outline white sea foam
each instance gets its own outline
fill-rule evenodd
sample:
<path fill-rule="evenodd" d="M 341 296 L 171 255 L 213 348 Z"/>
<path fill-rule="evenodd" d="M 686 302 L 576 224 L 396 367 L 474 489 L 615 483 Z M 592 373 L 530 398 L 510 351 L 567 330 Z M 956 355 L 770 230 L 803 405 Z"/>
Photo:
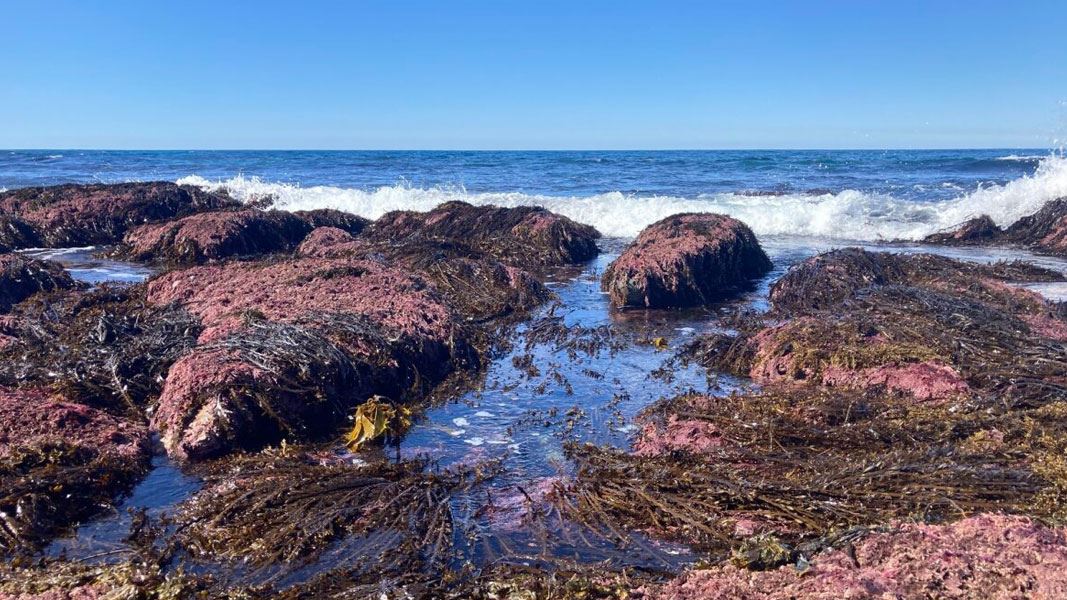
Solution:
<path fill-rule="evenodd" d="M 851 190 L 819 195 L 751 196 L 728 193 L 709 194 L 693 198 L 666 196 L 635 196 L 614 192 L 581 197 L 561 197 L 510 192 L 472 193 L 458 187 L 419 188 L 401 184 L 368 190 L 327 186 L 302 186 L 241 176 L 214 182 L 195 175 L 182 178 L 177 183 L 195 185 L 212 190 L 225 189 L 242 202 L 270 196 L 274 198 L 276 207 L 288 210 L 336 208 L 374 219 L 391 210 L 427 211 L 446 201 L 461 200 L 474 204 L 507 206 L 538 205 L 595 227 L 608 236 L 631 237 L 656 220 L 681 212 L 715 212 L 729 214 L 747 223 L 759 235 L 781 234 L 857 240 L 919 239 L 933 232 L 953 227 L 972 217 L 987 213 L 1002 227 L 1038 210 L 1046 201 L 1067 195 L 1067 157 L 1045 156 L 1034 173 L 1001 185 L 990 185 L 950 200 L 922 202 Z"/>

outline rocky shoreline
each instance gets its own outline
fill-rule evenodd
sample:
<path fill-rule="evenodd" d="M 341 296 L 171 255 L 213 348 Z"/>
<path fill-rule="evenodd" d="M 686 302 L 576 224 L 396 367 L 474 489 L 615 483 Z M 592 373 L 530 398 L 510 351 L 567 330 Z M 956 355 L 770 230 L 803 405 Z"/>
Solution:
<path fill-rule="evenodd" d="M 608 266 L 599 283 L 620 312 L 725 304 L 714 332 L 669 350 L 677 362 L 736 377 L 742 386 L 729 393 L 693 393 L 660 401 L 643 412 L 631 451 L 573 443 L 566 447 L 574 471 L 496 502 L 485 486 L 501 475 L 500 464 L 475 458 L 444 469 L 419 459 L 390 460 L 365 451 L 402 435 L 429 400 L 479 386 L 486 366 L 519 326 L 575 349 L 620 343 L 605 332 L 530 318 L 554 299 L 548 275 L 598 255 L 598 231 L 543 209 L 482 207 L 452 201 L 424 214 L 398 210 L 372 222 L 337 211 L 286 212 L 241 205 L 222 193 L 157 182 L 29 188 L 0 193 L 0 553 L 0 598 L 207 597 L 701 598 L 734 597 L 1059 597 L 1067 593 L 1063 500 L 1067 491 L 1067 309 L 1017 284 L 1065 281 L 1065 274 L 1022 262 L 975 264 L 931 254 L 899 254 L 848 248 L 823 253 L 793 266 L 771 286 L 767 313 L 728 304 L 772 270 L 772 262 L 744 223 L 722 215 L 675 215 L 649 227 Z M 456 538 L 479 539 L 476 526 L 459 521 L 450 504 L 458 496 L 483 498 L 474 513 L 487 519 L 507 505 L 518 530 L 557 521 L 607 545 L 682 544 L 706 565 L 678 574 L 662 568 L 604 569 L 556 555 L 479 567 L 456 549 Z M 42 547 L 129 493 L 160 451 L 205 479 L 205 487 L 164 523 L 138 518 L 121 559 L 93 565 L 40 555 Z M 926 240 L 927 245 L 1008 245 L 1066 257 L 1067 198 L 1002 230 L 986 217 Z M 21 248 L 87 246 L 158 270 L 144 285 L 88 287 L 73 280 L 58 264 L 17 254 Z M 294 571 L 320 564 L 313 575 L 290 581 Z M 185 561 L 223 567 L 185 570 Z"/>

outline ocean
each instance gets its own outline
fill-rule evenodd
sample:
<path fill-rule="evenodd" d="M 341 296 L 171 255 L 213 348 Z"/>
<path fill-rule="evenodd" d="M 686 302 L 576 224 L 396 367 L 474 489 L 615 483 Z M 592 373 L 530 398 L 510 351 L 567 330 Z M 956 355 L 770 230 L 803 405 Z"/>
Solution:
<path fill-rule="evenodd" d="M 373 218 L 395 209 L 427 210 L 449 199 L 506 206 L 540 205 L 596 227 L 608 237 L 632 237 L 651 222 L 678 212 L 698 211 L 727 213 L 747 222 L 759 236 L 796 236 L 855 241 L 914 240 L 986 212 L 1002 226 L 1037 210 L 1047 200 L 1067 195 L 1067 159 L 1058 152 L 1013 149 L 1004 150 L 771 151 L 150 151 L 18 150 L 0 151 L 0 189 L 73 182 L 174 181 L 213 189 L 224 187 L 242 201 L 270 196 L 284 209 L 337 208 Z"/>

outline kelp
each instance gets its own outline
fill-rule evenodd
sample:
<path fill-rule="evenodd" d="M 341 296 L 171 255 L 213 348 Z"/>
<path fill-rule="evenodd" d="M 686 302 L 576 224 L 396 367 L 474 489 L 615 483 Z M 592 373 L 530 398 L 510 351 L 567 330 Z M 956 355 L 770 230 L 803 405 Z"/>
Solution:
<path fill-rule="evenodd" d="M 241 579 L 248 584 L 268 585 L 328 555 L 331 570 L 354 582 L 363 577 L 393 578 L 419 574 L 445 577 L 453 566 L 455 525 L 449 500 L 450 494 L 473 485 L 496 472 L 492 463 L 436 472 L 424 461 L 359 465 L 341 459 L 317 461 L 313 456 L 283 449 L 235 459 L 208 477 L 204 491 L 184 506 L 177 520 L 181 525 L 180 544 L 197 558 L 243 565 Z"/>
<path fill-rule="evenodd" d="M 13 329 L 15 341 L 0 349 L 0 384 L 11 387 L 25 385 L 52 386 L 71 398 L 89 404 L 117 410 L 139 412 L 159 395 L 163 378 L 175 360 L 195 345 L 200 331 L 199 321 L 185 311 L 173 305 L 154 307 L 144 301 L 144 286 L 117 287 L 105 285 L 91 291 L 52 295 L 20 306 Z"/>

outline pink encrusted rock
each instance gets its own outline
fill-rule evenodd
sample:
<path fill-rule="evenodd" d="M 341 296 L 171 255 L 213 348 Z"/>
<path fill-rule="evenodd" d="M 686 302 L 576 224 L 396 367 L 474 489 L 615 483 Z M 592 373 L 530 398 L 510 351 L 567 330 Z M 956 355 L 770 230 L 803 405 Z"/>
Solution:
<path fill-rule="evenodd" d="M 643 426 L 638 437 L 633 444 L 633 453 L 639 456 L 656 456 L 678 451 L 694 454 L 702 454 L 721 447 L 724 442 L 720 431 L 710 422 L 701 420 L 680 418 L 676 415 L 669 415 L 664 424 L 648 423 Z"/>
<path fill-rule="evenodd" d="M 335 258 L 353 255 L 365 251 L 369 248 L 365 242 L 358 240 L 351 234 L 343 229 L 332 227 L 318 227 L 311 232 L 301 243 L 297 249 L 297 254 L 303 256 L 325 258 Z"/>
<path fill-rule="evenodd" d="M 126 234 L 122 254 L 130 259 L 140 261 L 159 261 L 174 264 L 194 264 L 236 256 L 251 256 L 259 254 L 292 251 L 313 228 L 306 221 L 288 212 L 249 209 L 238 211 L 221 211 L 196 214 L 173 221 L 140 226 Z"/>
<path fill-rule="evenodd" d="M 5 415 L 0 421 L 0 458 L 10 456 L 16 449 L 59 443 L 71 444 L 97 454 L 139 462 L 146 460 L 149 454 L 149 440 L 147 428 L 143 425 L 119 418 L 94 408 L 66 401 L 43 390 L 11 390 L 0 388 L 0 414 Z"/>
<path fill-rule="evenodd" d="M 301 258 L 269 263 L 230 263 L 171 272 L 149 283 L 147 301 L 159 305 L 176 302 L 203 321 L 202 345 L 176 362 L 170 369 L 151 425 L 160 432 L 169 455 L 181 459 L 203 459 L 239 449 L 253 449 L 285 439 L 292 441 L 315 439 L 336 432 L 355 405 L 378 393 L 399 401 L 407 391 L 434 384 L 454 369 L 472 364 L 477 360 L 456 315 L 437 293 L 418 277 L 375 261 Z"/>
<path fill-rule="evenodd" d="M 148 283 L 147 298 L 150 303 L 160 305 L 176 302 L 202 320 L 205 328 L 200 338 L 202 342 L 219 339 L 241 328 L 247 311 L 255 311 L 271 321 L 290 321 L 309 312 L 340 312 L 361 314 L 402 334 L 446 341 L 460 336 L 455 317 L 432 288 L 418 277 L 374 261 L 300 258 L 266 263 L 234 263 L 200 266 L 168 273 Z"/>
<path fill-rule="evenodd" d="M 578 223 L 540 207 L 525 207 L 507 208 L 491 206 L 475 206 L 462 202 L 455 201 L 443 204 L 428 213 L 398 211 L 385 214 L 363 233 L 363 237 L 375 242 L 410 243 L 425 240 L 450 240 L 460 242 L 481 253 L 512 266 L 531 268 L 579 263 L 595 257 L 598 252 L 596 241 L 601 235 L 592 227 Z"/>
<path fill-rule="evenodd" d="M 840 386 L 861 389 L 881 386 L 891 391 L 907 394 L 920 401 L 944 401 L 966 395 L 971 388 L 954 368 L 929 361 L 915 363 L 890 364 L 858 369 L 850 369 L 832 365 L 825 368 L 822 374 L 822 384 L 828 386 Z"/>
<path fill-rule="evenodd" d="M 306 222 L 313 229 L 328 227 L 341 230 L 353 235 L 360 234 L 372 221 L 357 215 L 333 209 L 313 209 L 315 210 L 296 211 L 291 214 Z"/>
<path fill-rule="evenodd" d="M 1067 256 L 1067 198 L 1061 198 L 1047 203 L 1036 213 L 1020 219 L 1008 227 L 1004 233 L 1004 238 L 1007 242 L 1028 247 L 1036 251 L 1063 256 Z"/>
<path fill-rule="evenodd" d="M 44 245 L 54 247 L 80 246 L 118 243 L 129 228 L 145 223 L 157 222 L 205 211 L 236 207 L 238 203 L 226 196 L 168 182 L 113 184 L 74 184 L 45 187 L 23 188 L 0 193 L 0 215 L 15 217 L 32 227 Z"/>
<path fill-rule="evenodd" d="M 771 262 L 746 224 L 727 216 L 714 214 L 681 214 L 669 217 L 646 228 L 638 237 L 607 269 L 602 280 L 602 288 L 609 293 L 613 304 L 618 307 L 662 308 L 701 305 L 726 298 L 750 286 L 753 279 L 763 275 L 771 269 Z"/>
<path fill-rule="evenodd" d="M 901 524 L 889 533 L 872 533 L 855 544 L 854 560 L 843 550 L 829 550 L 813 557 L 809 568 L 802 572 L 790 565 L 767 571 L 750 571 L 730 565 L 688 572 L 658 589 L 646 590 L 648 600 L 696 600 L 721 598 L 783 600 L 803 599 L 822 600 L 889 598 L 930 598 L 992 600 L 1049 600 L 1067 597 L 1067 538 L 1063 528 L 1047 528 L 1026 518 L 989 514 L 968 518 L 950 525 Z"/>
<path fill-rule="evenodd" d="M 0 313 L 7 313 L 12 306 L 39 292 L 44 292 L 73 288 L 77 285 L 67 272 L 57 263 L 50 261 L 33 259 L 19 254 L 0 254 Z"/>

